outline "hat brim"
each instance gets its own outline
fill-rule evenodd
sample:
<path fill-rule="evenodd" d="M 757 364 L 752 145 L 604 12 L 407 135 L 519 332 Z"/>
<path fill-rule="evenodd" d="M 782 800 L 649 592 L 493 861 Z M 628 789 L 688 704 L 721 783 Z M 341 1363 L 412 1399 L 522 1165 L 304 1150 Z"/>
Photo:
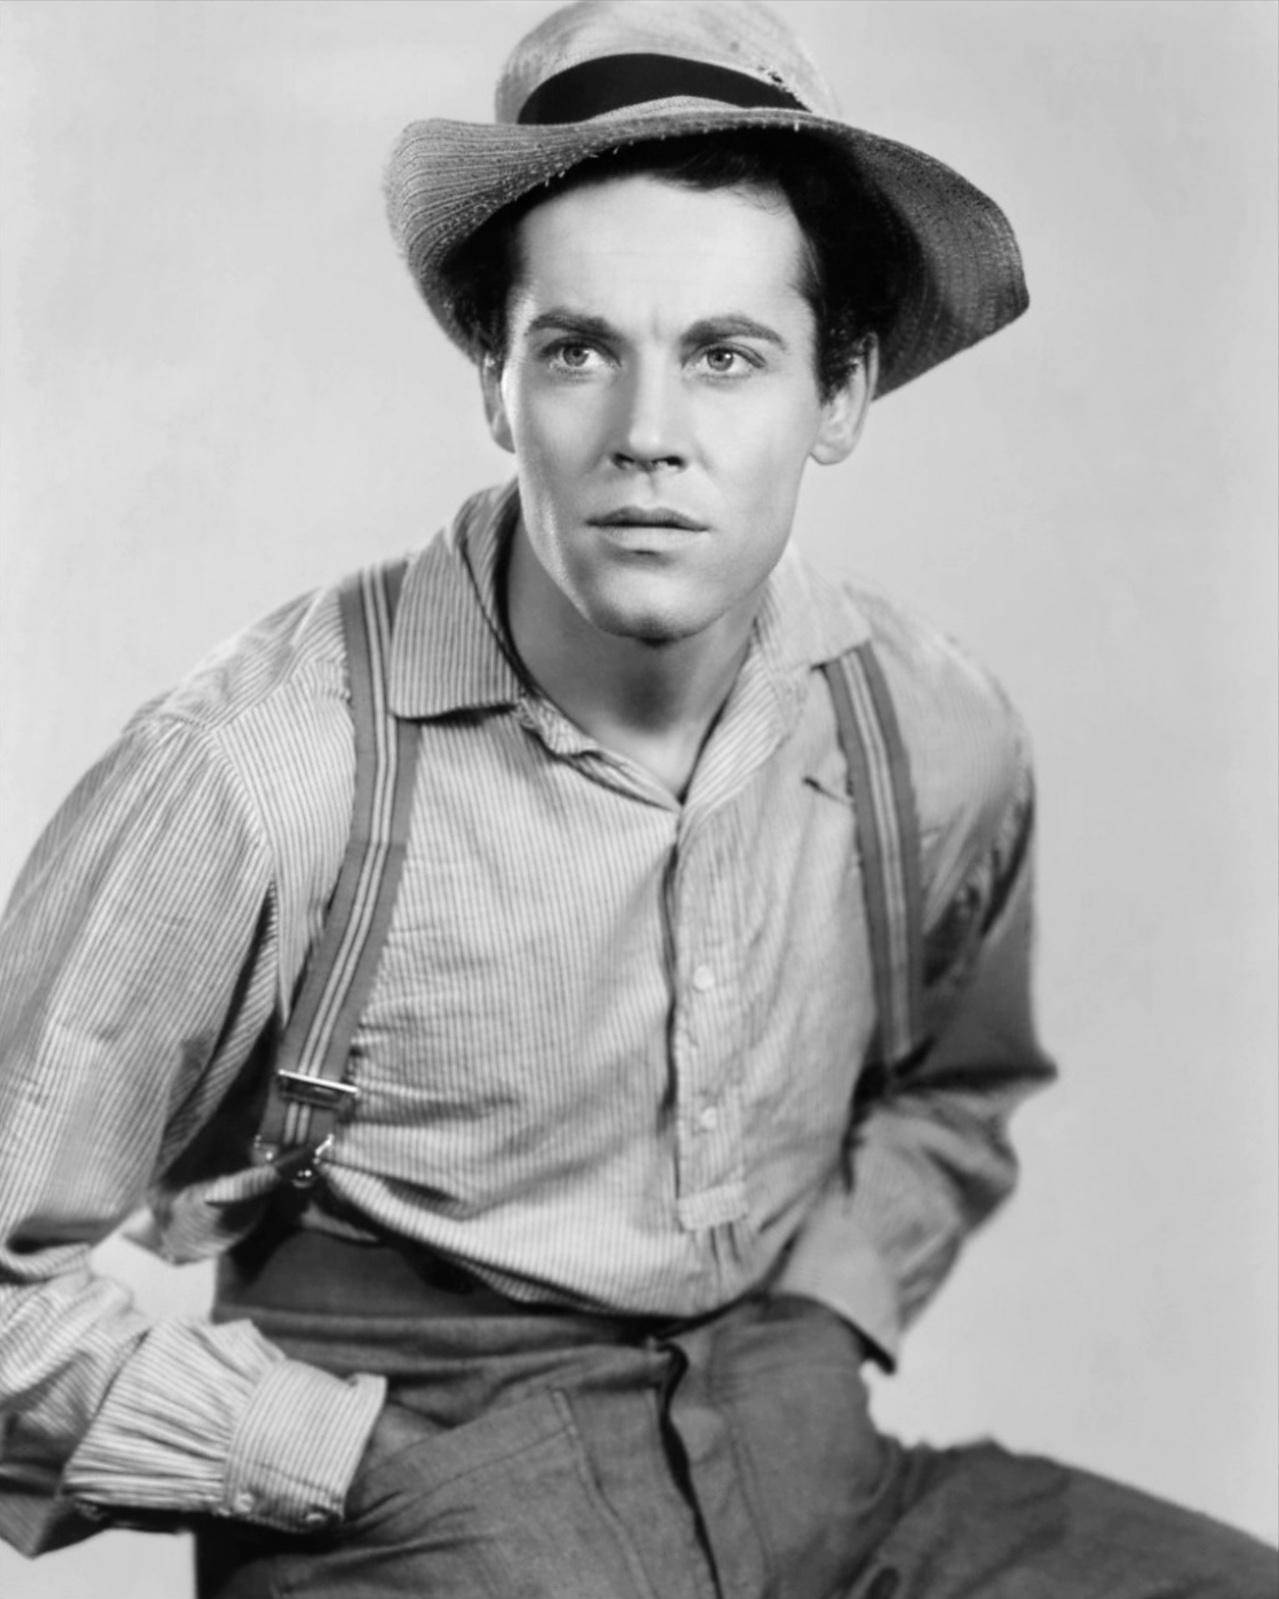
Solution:
<path fill-rule="evenodd" d="M 995 202 L 953 170 L 921 151 L 814 114 L 783 109 L 730 107 L 718 102 L 682 98 L 661 100 L 582 122 L 544 125 L 477 124 L 437 119 L 412 123 L 405 129 L 388 162 L 384 188 L 392 233 L 430 309 L 451 339 L 469 352 L 468 333 L 454 318 L 443 269 L 452 252 L 495 214 L 592 157 L 648 140 L 760 128 L 786 129 L 820 141 L 836 151 L 887 218 L 900 247 L 894 266 L 893 311 L 880 337 L 880 396 L 889 392 L 1009 324 L 1029 305 L 1019 250 L 1009 222 Z"/>

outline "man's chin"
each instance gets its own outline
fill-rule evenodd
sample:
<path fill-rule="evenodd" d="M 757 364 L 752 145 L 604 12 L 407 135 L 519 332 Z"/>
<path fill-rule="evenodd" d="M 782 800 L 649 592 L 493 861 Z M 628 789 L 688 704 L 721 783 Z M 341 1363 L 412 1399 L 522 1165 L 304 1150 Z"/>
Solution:
<path fill-rule="evenodd" d="M 607 636 L 657 648 L 679 644 L 703 631 L 705 624 L 693 616 L 659 607 L 637 607 L 601 605 L 586 617 L 599 631 Z"/>

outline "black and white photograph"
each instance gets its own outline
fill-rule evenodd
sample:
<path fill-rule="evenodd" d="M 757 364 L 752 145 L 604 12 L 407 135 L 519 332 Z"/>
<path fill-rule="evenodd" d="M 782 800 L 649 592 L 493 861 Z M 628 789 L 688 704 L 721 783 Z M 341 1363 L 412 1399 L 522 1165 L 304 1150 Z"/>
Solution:
<path fill-rule="evenodd" d="M 1276 1599 L 1279 1572 L 1279 3 L 1255 0 L 0 0 L 0 1593 L 12 1599 Z"/>

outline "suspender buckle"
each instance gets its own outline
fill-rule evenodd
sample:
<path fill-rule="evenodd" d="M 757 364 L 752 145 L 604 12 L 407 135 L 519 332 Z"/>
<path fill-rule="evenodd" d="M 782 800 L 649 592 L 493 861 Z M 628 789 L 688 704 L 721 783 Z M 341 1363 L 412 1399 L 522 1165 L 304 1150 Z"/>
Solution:
<path fill-rule="evenodd" d="M 302 1072 L 281 1069 L 276 1072 L 275 1079 L 282 1096 L 291 1101 L 300 1102 L 314 1108 L 342 1113 L 350 1110 L 361 1096 L 358 1087 L 352 1082 L 315 1077 Z"/>

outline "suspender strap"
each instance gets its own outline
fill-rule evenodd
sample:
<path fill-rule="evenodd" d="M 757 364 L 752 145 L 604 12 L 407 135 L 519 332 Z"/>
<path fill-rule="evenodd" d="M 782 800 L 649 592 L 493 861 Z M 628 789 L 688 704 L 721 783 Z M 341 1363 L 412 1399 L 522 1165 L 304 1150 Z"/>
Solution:
<path fill-rule="evenodd" d="M 339 1119 L 358 1099 L 358 1088 L 348 1077 L 350 1041 L 368 996 L 387 931 L 406 853 L 419 740 L 415 724 L 395 718 L 385 704 L 385 663 L 404 568 L 366 570 L 340 590 L 355 737 L 356 771 L 352 824 L 347 849 L 319 945 L 307 967 L 300 994 L 282 1038 L 254 1155 L 300 1188 L 313 1185 Z M 918 1054 L 924 1040 L 922 1013 L 923 932 L 920 836 L 909 762 L 886 679 L 871 645 L 864 644 L 825 666 L 856 817 L 878 1022 L 865 1074 L 873 1080 L 889 1076 Z"/>
<path fill-rule="evenodd" d="M 387 709 L 385 666 L 404 568 L 400 566 L 363 571 L 343 585 L 339 598 L 346 646 L 355 746 L 355 794 L 347 849 L 319 943 L 308 964 L 303 983 L 276 1055 L 276 1067 L 253 1156 L 299 1187 L 311 1186 L 330 1147 L 336 1123 L 358 1098 L 359 1089 L 348 1077 L 350 1042 L 370 990 L 387 931 L 405 857 L 412 805 L 419 731 L 412 722 L 399 720 Z"/>
<path fill-rule="evenodd" d="M 886 1078 L 917 1054 L 923 1043 L 922 994 L 923 944 L 920 834 L 909 761 L 886 679 L 871 644 L 863 644 L 823 668 L 829 684 L 855 812 L 878 1017 L 877 1032 L 867 1069 L 873 1078 Z"/>

